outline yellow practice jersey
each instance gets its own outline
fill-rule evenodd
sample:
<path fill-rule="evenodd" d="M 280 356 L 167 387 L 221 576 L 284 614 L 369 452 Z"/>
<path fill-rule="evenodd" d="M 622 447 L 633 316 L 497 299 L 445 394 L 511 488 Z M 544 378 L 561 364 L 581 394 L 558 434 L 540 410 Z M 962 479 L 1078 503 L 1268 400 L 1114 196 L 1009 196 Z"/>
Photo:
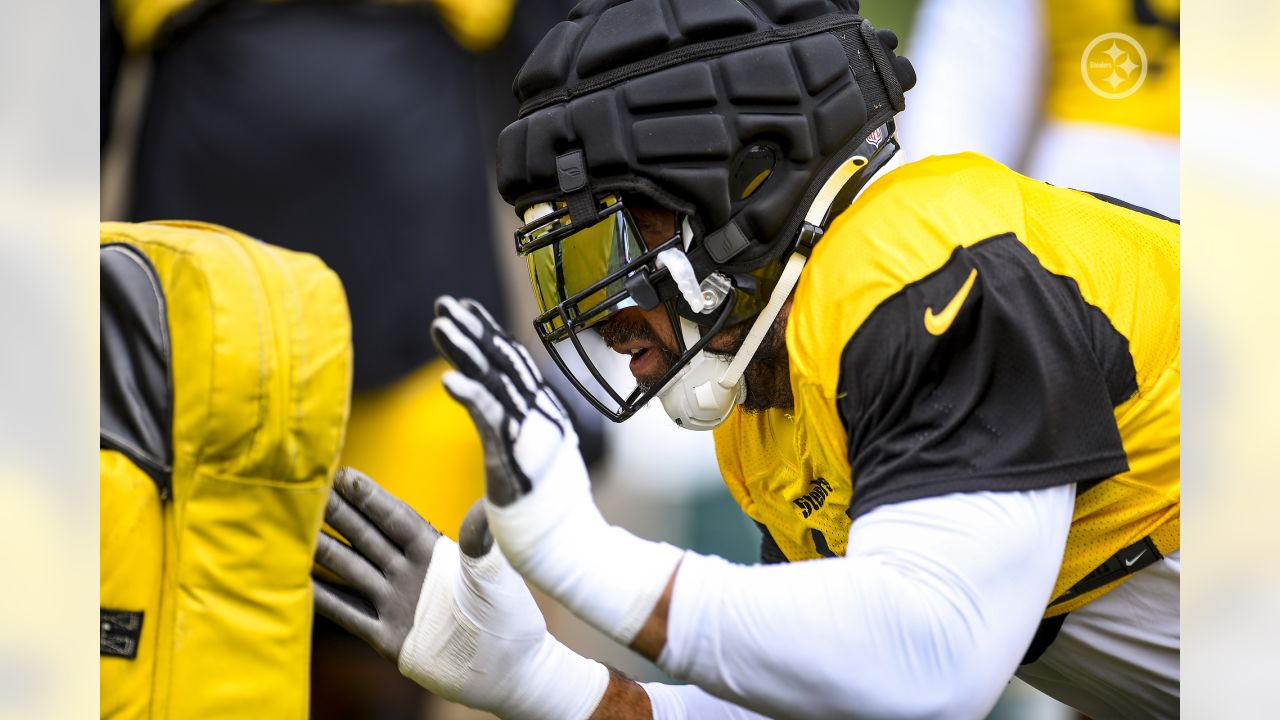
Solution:
<path fill-rule="evenodd" d="M 1046 0 L 1045 13 L 1048 60 L 1047 115 L 1058 120 L 1111 125 L 1176 136 L 1179 132 L 1180 84 L 1179 0 Z"/>
<path fill-rule="evenodd" d="M 715 432 L 717 454 L 728 487 L 745 512 L 766 530 L 766 548 L 792 561 L 844 554 L 852 520 L 885 504 L 957 492 L 1018 491 L 1075 483 L 1078 498 L 1061 570 L 1046 615 L 1065 613 L 1111 590 L 1119 580 L 1077 585 L 1087 575 L 1115 570 L 1117 552 L 1144 542 L 1154 549 L 1147 558 L 1179 548 L 1180 475 L 1179 382 L 1179 225 L 1108 199 L 1036 182 L 978 155 L 964 154 L 911 163 L 878 180 L 820 239 L 795 291 L 786 334 L 795 410 L 737 411 Z"/>

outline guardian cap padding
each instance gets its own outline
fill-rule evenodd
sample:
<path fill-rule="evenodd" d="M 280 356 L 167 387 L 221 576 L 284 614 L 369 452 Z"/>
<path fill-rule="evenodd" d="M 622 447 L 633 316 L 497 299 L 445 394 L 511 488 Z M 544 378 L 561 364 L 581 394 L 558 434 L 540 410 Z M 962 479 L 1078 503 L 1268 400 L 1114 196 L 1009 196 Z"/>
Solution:
<path fill-rule="evenodd" d="M 903 93 L 916 81 L 909 61 L 892 53 L 898 42 L 891 32 L 874 30 L 857 12 L 857 3 L 844 0 L 585 0 L 543 38 L 516 78 L 513 90 L 521 103 L 520 118 L 500 134 L 496 172 L 501 196 L 520 212 L 538 202 L 564 198 L 576 215 L 596 212 L 597 203 L 586 201 L 605 192 L 638 193 L 671 210 L 689 216 L 696 241 L 702 243 L 720 268 L 728 272 L 748 272 L 782 257 L 790 248 L 806 210 L 824 181 L 876 129 L 904 108 Z M 745 193 L 735 173 L 750 152 L 762 156 L 761 147 L 771 150 L 774 166 Z M 566 186 L 563 157 L 580 151 L 587 181 Z"/>

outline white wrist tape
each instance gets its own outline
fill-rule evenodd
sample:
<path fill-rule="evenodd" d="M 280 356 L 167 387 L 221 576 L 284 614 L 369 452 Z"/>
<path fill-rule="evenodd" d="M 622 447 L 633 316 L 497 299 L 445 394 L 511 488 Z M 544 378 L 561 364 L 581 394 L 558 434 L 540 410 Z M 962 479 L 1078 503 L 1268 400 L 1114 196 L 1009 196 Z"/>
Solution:
<path fill-rule="evenodd" d="M 456 544 L 443 536 L 437 541 L 416 609 L 415 621 L 400 652 L 399 669 L 405 676 L 442 697 L 505 717 L 539 720 L 584 720 L 594 711 L 610 681 L 607 667 L 576 654 L 549 635 L 544 621 L 527 588 L 496 547 L 478 560 L 461 554 Z"/>
<path fill-rule="evenodd" d="M 575 462 L 551 463 L 563 473 L 535 485 L 533 491 L 507 507 L 487 504 L 490 527 L 508 558 L 524 577 L 563 604 L 570 611 L 622 644 L 629 644 L 650 615 L 684 552 L 671 545 L 642 540 L 622 529 L 608 524 L 593 502 L 585 470 L 575 456 Z M 566 444 L 561 451 L 576 453 L 576 448 Z"/>

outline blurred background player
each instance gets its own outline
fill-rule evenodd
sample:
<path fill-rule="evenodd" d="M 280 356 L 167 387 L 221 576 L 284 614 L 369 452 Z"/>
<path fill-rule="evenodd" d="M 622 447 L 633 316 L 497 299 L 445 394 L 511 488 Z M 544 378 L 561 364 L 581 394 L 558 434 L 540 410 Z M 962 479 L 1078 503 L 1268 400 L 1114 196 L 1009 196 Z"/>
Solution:
<path fill-rule="evenodd" d="M 899 127 L 912 141 L 912 158 L 964 151 L 980 152 L 1032 177 L 1057 185 L 1107 194 L 1172 217 L 1179 216 L 1179 117 L 1180 53 L 1178 0 L 921 0 L 907 43 L 922 80 Z M 970 58 L 972 62 L 956 63 L 958 57 Z"/>
<path fill-rule="evenodd" d="M 395 477 L 421 477 L 428 466 L 466 479 L 475 475 L 474 439 L 451 421 L 452 408 L 435 392 L 438 365 L 423 332 L 424 308 L 444 287 L 468 288 L 502 305 L 502 286 L 480 280 L 493 272 L 485 167 L 475 159 L 484 153 L 483 85 L 474 52 L 491 47 L 504 36 L 512 11 L 511 1 L 416 3 L 209 3 L 120 0 L 113 6 L 127 52 L 151 52 L 151 75 L 137 137 L 126 213 L 131 219 L 182 218 L 222 223 L 279 245 L 316 253 L 340 274 L 350 300 L 356 361 L 354 376 L 356 395 L 343 461 L 368 468 L 389 450 L 406 464 L 390 481 L 414 504 L 430 503 L 442 528 L 453 533 L 478 485 L 401 483 Z"/>
<path fill-rule="evenodd" d="M 507 86 L 496 89 L 492 77 L 507 85 L 518 63 L 541 35 L 570 5 L 561 0 L 426 0 L 419 2 L 281 2 L 170 0 L 103 0 L 102 145 L 130 155 L 122 187 L 113 187 L 128 220 L 179 218 L 221 223 L 282 246 L 317 254 L 339 274 L 349 298 L 355 354 L 353 401 L 342 462 L 375 473 L 449 535 L 456 533 L 464 511 L 482 493 L 481 456 L 475 433 L 464 411 L 446 397 L 438 380 L 443 368 L 426 333 L 432 300 L 443 292 L 468 293 L 501 308 L 507 295 L 495 259 L 490 203 L 490 139 L 515 113 Z M 419 717 L 423 692 L 380 663 L 357 663 L 373 655 L 322 620 L 317 626 L 313 713 L 317 717 Z M 120 69 L 129 56 L 148 58 L 149 77 L 135 126 L 113 127 Z"/>

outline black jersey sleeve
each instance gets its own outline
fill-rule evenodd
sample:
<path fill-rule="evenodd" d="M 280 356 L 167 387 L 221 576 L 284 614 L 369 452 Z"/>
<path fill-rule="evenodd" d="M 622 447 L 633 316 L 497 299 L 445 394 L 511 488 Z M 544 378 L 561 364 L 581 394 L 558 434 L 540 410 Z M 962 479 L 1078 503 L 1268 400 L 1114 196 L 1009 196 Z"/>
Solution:
<path fill-rule="evenodd" d="M 842 352 L 837 407 L 849 439 L 848 451 L 854 486 L 849 515 L 854 518 L 880 505 L 957 492 L 1029 490 L 1069 483 L 1091 484 L 1128 469 L 1113 409 L 1138 390 L 1129 344 L 1100 309 L 1085 302 L 1075 280 L 1050 273 L 1013 234 L 1005 234 L 956 250 L 942 268 L 903 288 L 878 306 L 855 332 Z"/>

